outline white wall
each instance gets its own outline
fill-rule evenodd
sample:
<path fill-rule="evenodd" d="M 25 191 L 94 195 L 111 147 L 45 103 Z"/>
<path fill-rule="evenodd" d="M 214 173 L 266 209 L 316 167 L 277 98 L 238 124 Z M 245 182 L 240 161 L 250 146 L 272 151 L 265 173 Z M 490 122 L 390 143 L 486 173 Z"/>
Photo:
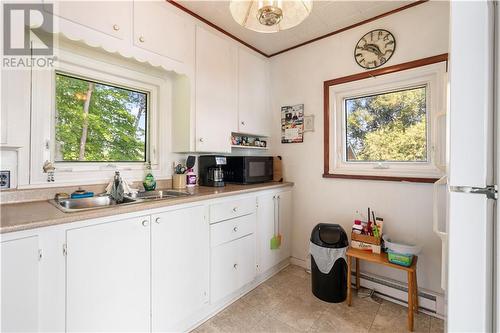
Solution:
<path fill-rule="evenodd" d="M 353 49 L 360 37 L 370 30 L 383 28 L 393 32 L 397 44 L 395 54 L 388 62 L 388 66 L 448 52 L 449 5 L 445 2 L 429 2 L 296 49 L 271 58 L 271 90 L 274 127 L 272 147 L 275 153 L 283 156 L 286 180 L 295 182 L 293 209 L 293 257 L 307 261 L 310 232 L 318 222 L 332 222 L 341 224 L 346 230 L 350 230 L 356 210 L 365 212 L 368 206 L 385 219 L 385 232 L 395 239 L 422 245 L 423 249 L 418 262 L 418 277 L 419 287 L 442 293 L 440 286 L 441 241 L 432 231 L 432 185 L 422 184 L 377 181 L 330 179 L 322 178 L 323 168 L 323 81 L 364 71 L 353 60 Z M 280 144 L 280 106 L 305 103 L 305 115 L 315 115 L 315 132 L 305 133 L 303 144 Z M 368 272 L 406 282 L 406 276 L 394 270 L 368 265 L 362 265 L 362 270 Z"/>

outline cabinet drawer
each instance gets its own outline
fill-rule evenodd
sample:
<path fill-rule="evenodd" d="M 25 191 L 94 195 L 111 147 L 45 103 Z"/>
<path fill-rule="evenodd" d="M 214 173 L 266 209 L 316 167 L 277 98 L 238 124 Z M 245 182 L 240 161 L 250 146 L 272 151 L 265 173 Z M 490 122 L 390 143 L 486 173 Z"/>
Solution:
<path fill-rule="evenodd" d="M 256 213 L 251 214 L 217 223 L 211 225 L 210 232 L 211 246 L 213 247 L 242 237 L 251 234 L 255 233 L 256 221 Z"/>
<path fill-rule="evenodd" d="M 211 253 L 211 303 L 214 303 L 234 292 L 253 280 L 256 274 L 255 249 L 255 235 L 253 234 L 212 248 Z"/>
<path fill-rule="evenodd" d="M 220 203 L 212 204 L 210 207 L 210 223 L 213 223 L 241 216 L 250 214 L 256 211 L 256 197 L 251 197 L 249 198 L 240 199 L 229 201 L 225 201 Z"/>

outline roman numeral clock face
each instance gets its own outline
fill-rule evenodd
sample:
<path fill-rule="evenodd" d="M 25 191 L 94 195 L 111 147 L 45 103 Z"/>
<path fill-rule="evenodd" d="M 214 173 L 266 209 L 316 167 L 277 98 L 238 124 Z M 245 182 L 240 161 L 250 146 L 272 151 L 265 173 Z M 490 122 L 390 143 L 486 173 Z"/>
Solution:
<path fill-rule="evenodd" d="M 355 60 L 357 64 L 366 69 L 371 69 L 376 68 L 386 63 L 391 58 L 395 51 L 396 43 L 394 36 L 389 31 L 381 29 L 377 29 L 369 32 L 362 37 L 358 42 L 355 48 L 354 53 Z"/>

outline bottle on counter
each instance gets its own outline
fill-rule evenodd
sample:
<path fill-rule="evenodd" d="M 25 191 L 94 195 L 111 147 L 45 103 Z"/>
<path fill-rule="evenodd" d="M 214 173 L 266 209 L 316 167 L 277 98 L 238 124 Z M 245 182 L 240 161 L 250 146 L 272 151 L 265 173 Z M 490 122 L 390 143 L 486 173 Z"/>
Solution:
<path fill-rule="evenodd" d="M 189 168 L 186 174 L 186 187 L 194 187 L 196 184 L 197 179 L 197 175 L 194 172 L 192 168 Z"/>
<path fill-rule="evenodd" d="M 151 191 L 155 190 L 156 186 L 156 181 L 152 173 L 151 167 L 151 163 L 149 162 L 146 163 L 145 175 L 143 183 L 144 189 L 147 191 Z"/>

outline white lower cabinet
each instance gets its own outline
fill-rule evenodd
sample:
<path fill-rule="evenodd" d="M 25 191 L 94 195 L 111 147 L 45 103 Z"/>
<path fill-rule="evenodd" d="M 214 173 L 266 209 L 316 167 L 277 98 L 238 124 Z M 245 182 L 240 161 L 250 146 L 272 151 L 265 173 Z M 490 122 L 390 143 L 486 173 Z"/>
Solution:
<path fill-rule="evenodd" d="M 201 202 L 165 209 L 138 213 L 128 218 L 111 217 L 1 235 L 1 332 L 133 332 L 171 332 L 186 331 L 222 306 L 246 286 L 257 280 L 257 263 L 261 274 L 290 256 L 290 224 L 291 190 L 265 192 L 233 198 Z M 270 240 L 278 223 L 283 238 L 281 249 L 270 250 Z"/>
<path fill-rule="evenodd" d="M 290 256 L 291 249 L 290 245 L 291 239 L 291 191 L 282 191 L 278 192 L 274 192 L 258 195 L 257 200 L 258 204 L 257 217 L 258 222 L 257 225 L 258 255 L 257 262 L 259 273 L 265 272 Z M 282 240 L 281 245 L 278 249 L 271 249 L 271 239 L 276 235 L 281 235 Z"/>
<path fill-rule="evenodd" d="M 66 330 L 70 332 L 108 332 L 112 331 L 131 332 L 145 332 L 150 331 L 150 297 L 151 293 L 150 284 L 150 216 L 143 216 L 135 218 L 88 226 L 67 230 L 66 239 L 67 243 L 66 268 Z"/>
<path fill-rule="evenodd" d="M 1 332 L 35 332 L 39 331 L 39 288 L 40 284 L 39 267 L 39 240 L 37 235 L 24 238 L 1 242 Z"/>
<path fill-rule="evenodd" d="M 209 297 L 209 225 L 206 219 L 206 206 L 201 206 L 178 209 L 152 215 L 152 332 L 161 332 L 183 331 L 189 328 L 188 320 L 199 312 L 208 303 Z"/>
<path fill-rule="evenodd" d="M 291 256 L 291 244 L 292 232 L 291 228 L 292 224 L 292 191 L 288 190 L 289 191 L 281 191 L 277 193 L 277 201 L 278 209 L 279 229 L 282 236 L 282 240 L 279 257 L 280 262 L 287 259 Z"/>
<path fill-rule="evenodd" d="M 251 234 L 242 238 L 220 245 L 212 249 L 211 260 L 211 302 L 214 303 L 229 295 L 250 282 L 254 279 L 256 274 L 255 265 L 255 235 Z"/>
<path fill-rule="evenodd" d="M 212 304 L 224 298 L 254 280 L 256 276 L 256 243 L 255 234 L 256 214 L 254 213 L 245 216 L 228 220 L 211 225 L 211 238 L 215 240 L 211 249 L 211 265 L 210 269 L 211 275 L 211 294 L 210 299 Z"/>

